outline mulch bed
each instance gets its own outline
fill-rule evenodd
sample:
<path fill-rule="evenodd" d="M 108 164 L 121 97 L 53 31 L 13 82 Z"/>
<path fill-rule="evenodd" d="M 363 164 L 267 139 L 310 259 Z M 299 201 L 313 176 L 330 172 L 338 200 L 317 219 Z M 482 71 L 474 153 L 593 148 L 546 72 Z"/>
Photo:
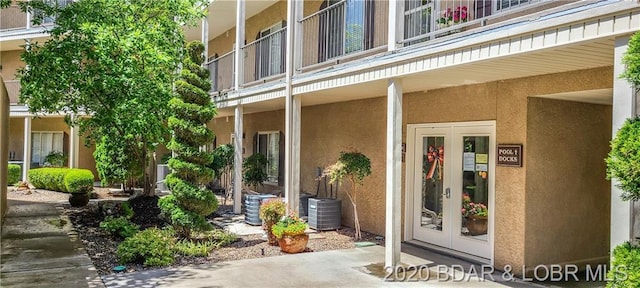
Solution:
<path fill-rule="evenodd" d="M 86 251 L 92 260 L 99 274 L 104 275 L 113 273 L 113 267 L 119 265 L 117 254 L 117 246 L 123 240 L 114 238 L 99 228 L 100 222 L 108 215 L 121 215 L 120 206 L 121 201 L 100 201 L 81 208 L 74 208 L 64 204 L 65 211 L 83 243 Z M 285 255 L 278 247 L 269 245 L 263 235 L 251 235 L 247 236 L 239 236 L 238 241 L 228 246 L 214 250 L 206 257 L 191 257 L 179 255 L 175 255 L 175 262 L 172 267 L 188 265 L 213 263 L 227 261 Z M 326 231 L 317 233 L 315 239 L 310 239 L 305 252 L 324 251 L 330 250 L 354 248 L 354 230 L 350 228 L 344 228 L 334 231 Z M 131 207 L 135 213 L 132 221 L 143 228 L 156 227 L 163 227 L 168 224 L 157 215 L 161 212 L 157 206 L 158 197 L 137 197 L 130 200 Z M 154 269 L 158 267 L 145 267 L 140 264 L 127 263 L 126 272 L 130 272 Z M 379 244 L 383 244 L 381 239 L 370 233 L 362 232 L 363 241 L 369 241 Z M 222 213 L 227 212 L 228 206 L 221 206 L 217 213 Z M 215 214 L 207 218 L 214 218 Z"/>

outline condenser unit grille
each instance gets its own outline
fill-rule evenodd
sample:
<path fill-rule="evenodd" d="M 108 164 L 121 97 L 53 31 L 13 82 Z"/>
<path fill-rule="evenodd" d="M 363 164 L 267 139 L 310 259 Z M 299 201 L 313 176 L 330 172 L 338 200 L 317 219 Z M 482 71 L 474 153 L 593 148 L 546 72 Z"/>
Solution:
<path fill-rule="evenodd" d="M 262 225 L 262 221 L 259 217 L 259 209 L 262 202 L 263 201 L 269 198 L 274 198 L 277 196 L 271 195 L 246 195 L 245 200 L 245 207 L 246 211 L 245 216 L 245 222 L 252 225 Z"/>
<path fill-rule="evenodd" d="M 341 200 L 335 199 L 324 199 L 310 198 L 308 205 L 308 223 L 310 228 L 317 230 L 333 230 L 341 228 Z"/>

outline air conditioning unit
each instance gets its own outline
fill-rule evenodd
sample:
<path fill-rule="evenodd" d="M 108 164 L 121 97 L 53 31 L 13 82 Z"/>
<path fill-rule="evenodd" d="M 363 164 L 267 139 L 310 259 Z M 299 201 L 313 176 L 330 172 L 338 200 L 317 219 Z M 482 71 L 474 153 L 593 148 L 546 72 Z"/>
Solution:
<path fill-rule="evenodd" d="M 259 217 L 259 211 L 261 203 L 265 200 L 269 198 L 276 198 L 276 195 L 246 195 L 245 198 L 245 203 L 244 201 L 246 211 L 245 216 L 245 222 L 251 225 L 262 225 L 262 221 Z"/>
<path fill-rule="evenodd" d="M 315 230 L 333 230 L 341 228 L 341 200 L 337 199 L 328 199 L 310 198 L 308 201 L 308 221 L 309 227 Z"/>

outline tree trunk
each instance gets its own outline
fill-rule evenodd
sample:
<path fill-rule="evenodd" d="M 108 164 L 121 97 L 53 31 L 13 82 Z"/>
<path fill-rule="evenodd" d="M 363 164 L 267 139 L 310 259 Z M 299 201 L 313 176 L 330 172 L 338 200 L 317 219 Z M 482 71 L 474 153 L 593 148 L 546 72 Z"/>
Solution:
<path fill-rule="evenodd" d="M 149 153 L 146 149 L 144 153 L 145 158 L 144 177 L 143 195 L 148 196 L 154 196 L 155 194 L 157 165 L 156 164 L 155 153 Z"/>

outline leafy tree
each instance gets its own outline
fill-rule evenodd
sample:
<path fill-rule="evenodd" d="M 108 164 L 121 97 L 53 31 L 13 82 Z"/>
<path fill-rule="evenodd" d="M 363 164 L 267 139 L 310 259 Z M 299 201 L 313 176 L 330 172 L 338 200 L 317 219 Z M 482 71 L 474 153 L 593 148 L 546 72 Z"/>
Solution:
<path fill-rule="evenodd" d="M 349 180 L 351 184 L 351 189 L 345 192 L 353 206 L 354 214 L 355 239 L 361 239 L 361 232 L 357 209 L 357 187 L 364 185 L 364 178 L 371 174 L 371 163 L 369 158 L 360 152 L 346 152 L 342 151 L 337 162 L 325 169 L 324 174 L 329 176 L 331 183 L 337 182 L 342 183 L 345 178 Z"/>
<path fill-rule="evenodd" d="M 32 0 L 19 3 L 24 11 L 37 9 L 43 13 L 34 13 L 34 25 L 40 24 L 45 17 L 55 18 L 55 25 L 50 31 L 51 38 L 44 43 L 30 43 L 21 56 L 27 68 L 20 70 L 21 86 L 20 101 L 27 104 L 32 113 L 56 113 L 63 111 L 69 114 L 84 114 L 92 117 L 76 117 L 67 121 L 71 125 L 79 125 L 81 133 L 97 141 L 97 168 L 103 180 L 122 180 L 123 175 L 132 175 L 132 169 L 144 170 L 144 190 L 146 195 L 153 194 L 155 183 L 153 169 L 153 152 L 158 144 L 166 141 L 168 130 L 166 123 L 170 110 L 168 104 L 173 95 L 172 88 L 182 58 L 184 38 L 181 23 L 193 24 L 204 15 L 204 5 L 198 0 L 159 0 L 155 1 L 87 0 L 73 2 L 63 7 L 49 5 L 46 0 Z"/>
<path fill-rule="evenodd" d="M 257 191 L 259 186 L 262 186 L 264 182 L 268 180 L 268 176 L 265 170 L 268 163 L 267 159 L 264 155 L 260 153 L 256 153 L 248 157 L 243 163 L 243 181 L 248 185 L 253 187 Z"/>
<path fill-rule="evenodd" d="M 159 205 L 165 215 L 168 215 L 176 231 L 183 236 L 189 238 L 193 230 L 197 231 L 210 230 L 211 226 L 206 221 L 204 217 L 214 212 L 218 205 L 215 195 L 204 186 L 213 176 L 213 170 L 207 166 L 213 161 L 213 154 L 199 148 L 212 141 L 214 136 L 213 132 L 206 127 L 206 123 L 211 120 L 216 113 L 216 109 L 208 94 L 210 86 L 208 69 L 202 67 L 204 46 L 201 42 L 196 41 L 186 44 L 186 53 L 179 79 L 175 83 L 177 94 L 169 103 L 173 114 L 167 120 L 173 136 L 167 147 L 175 152 L 175 156 L 167 162 L 173 172 L 166 177 L 166 182 L 173 194 L 161 199 Z"/>

